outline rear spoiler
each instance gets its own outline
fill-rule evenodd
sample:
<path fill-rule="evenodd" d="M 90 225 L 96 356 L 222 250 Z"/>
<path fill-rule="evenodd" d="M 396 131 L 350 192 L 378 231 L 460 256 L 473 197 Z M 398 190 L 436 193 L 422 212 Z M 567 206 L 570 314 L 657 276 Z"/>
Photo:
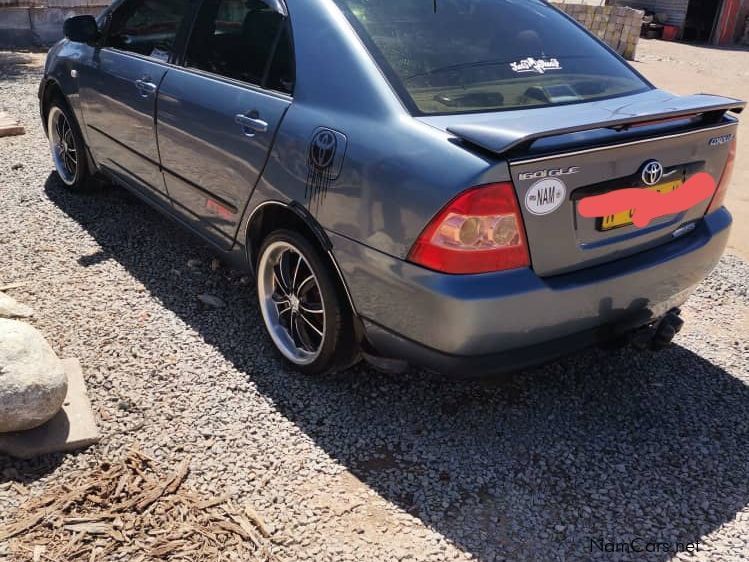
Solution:
<path fill-rule="evenodd" d="M 611 105 L 614 100 L 571 107 L 544 108 L 521 110 L 515 114 L 497 113 L 484 122 L 450 125 L 447 131 L 474 145 L 497 154 L 503 154 L 521 147 L 528 148 L 534 142 L 543 138 L 602 129 L 623 130 L 681 118 L 698 117 L 705 123 L 717 123 L 728 112 L 740 113 L 747 103 L 736 99 L 706 94 L 696 94 L 688 96 L 669 96 L 659 99 L 626 103 L 622 105 Z"/>

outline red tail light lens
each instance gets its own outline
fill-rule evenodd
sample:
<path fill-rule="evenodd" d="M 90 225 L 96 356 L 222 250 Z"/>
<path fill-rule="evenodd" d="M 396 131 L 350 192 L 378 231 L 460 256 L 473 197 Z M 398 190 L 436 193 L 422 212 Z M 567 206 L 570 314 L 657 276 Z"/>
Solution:
<path fill-rule="evenodd" d="M 455 274 L 475 274 L 529 266 L 530 262 L 523 223 L 512 183 L 499 183 L 475 187 L 462 193 L 444 207 L 427 226 L 415 243 L 407 258 L 414 263 L 441 272 Z"/>
<path fill-rule="evenodd" d="M 725 167 L 719 182 L 712 200 L 706 212 L 708 214 L 718 209 L 723 205 L 732 176 L 733 175 L 734 163 L 737 150 L 737 140 L 734 138 L 729 149 L 729 152 Z"/>

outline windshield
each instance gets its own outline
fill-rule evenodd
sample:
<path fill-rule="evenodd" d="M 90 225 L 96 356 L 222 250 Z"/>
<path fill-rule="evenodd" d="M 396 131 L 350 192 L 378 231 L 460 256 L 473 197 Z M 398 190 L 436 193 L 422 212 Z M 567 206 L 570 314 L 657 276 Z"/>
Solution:
<path fill-rule="evenodd" d="M 523 108 L 589 101 L 641 92 L 650 88 L 638 75 L 585 32 L 548 4 L 535 0 L 336 0 L 409 108 L 416 114 L 441 114 Z"/>

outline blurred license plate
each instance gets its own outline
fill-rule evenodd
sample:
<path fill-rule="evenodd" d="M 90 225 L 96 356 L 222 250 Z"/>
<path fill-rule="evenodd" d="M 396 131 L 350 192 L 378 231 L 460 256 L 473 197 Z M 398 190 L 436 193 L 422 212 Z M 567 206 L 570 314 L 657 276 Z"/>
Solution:
<path fill-rule="evenodd" d="M 621 212 L 613 215 L 609 215 L 600 219 L 599 220 L 598 230 L 602 231 L 606 231 L 625 226 L 631 225 L 634 209 Z M 676 190 L 682 184 L 682 180 L 676 180 L 647 188 L 647 190 L 662 193 L 668 193 Z"/>

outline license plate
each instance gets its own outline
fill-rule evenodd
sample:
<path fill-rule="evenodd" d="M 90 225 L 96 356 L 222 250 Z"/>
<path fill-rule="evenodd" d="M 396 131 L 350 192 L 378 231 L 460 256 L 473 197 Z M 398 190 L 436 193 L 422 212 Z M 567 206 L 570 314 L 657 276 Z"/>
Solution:
<path fill-rule="evenodd" d="M 632 225 L 632 217 L 634 213 L 634 209 L 630 209 L 616 214 L 606 216 L 599 219 L 598 230 L 602 231 L 606 231 L 622 227 Z M 675 191 L 682 184 L 682 180 L 676 180 L 647 188 L 648 191 L 655 191 L 659 193 L 667 193 Z"/>

